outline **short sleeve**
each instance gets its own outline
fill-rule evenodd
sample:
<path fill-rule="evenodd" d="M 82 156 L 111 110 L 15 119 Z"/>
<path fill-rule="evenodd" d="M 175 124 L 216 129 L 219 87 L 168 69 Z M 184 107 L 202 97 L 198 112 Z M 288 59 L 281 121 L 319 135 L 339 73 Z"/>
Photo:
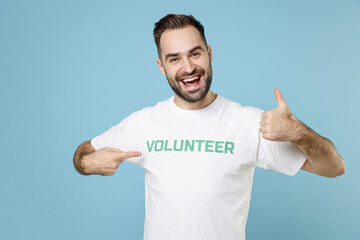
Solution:
<path fill-rule="evenodd" d="M 126 118 L 116 125 L 112 127 L 102 134 L 93 138 L 91 141 L 91 143 L 95 150 L 101 149 L 106 147 L 117 148 L 123 151 L 127 151 L 129 146 L 129 117 Z"/>
<path fill-rule="evenodd" d="M 306 156 L 290 142 L 280 142 L 270 141 L 263 138 L 260 132 L 259 141 L 259 145 L 255 165 L 258 167 L 265 169 L 272 169 L 279 172 L 283 173 L 287 175 L 294 176 L 300 169 L 305 162 Z"/>

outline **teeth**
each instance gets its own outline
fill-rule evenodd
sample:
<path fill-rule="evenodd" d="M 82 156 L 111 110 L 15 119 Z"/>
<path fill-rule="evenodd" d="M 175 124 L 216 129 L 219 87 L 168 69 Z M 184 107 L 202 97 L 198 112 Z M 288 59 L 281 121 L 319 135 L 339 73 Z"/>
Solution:
<path fill-rule="evenodd" d="M 188 82 L 193 81 L 199 78 L 199 76 L 196 76 L 198 77 L 194 77 L 189 79 L 184 79 L 183 82 Z"/>

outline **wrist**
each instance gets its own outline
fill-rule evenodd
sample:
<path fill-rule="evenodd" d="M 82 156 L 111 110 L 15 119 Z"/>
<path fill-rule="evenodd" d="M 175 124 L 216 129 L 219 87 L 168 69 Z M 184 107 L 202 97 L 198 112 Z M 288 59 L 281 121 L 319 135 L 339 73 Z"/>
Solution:
<path fill-rule="evenodd" d="M 291 141 L 294 143 L 301 144 L 304 140 L 308 134 L 308 128 L 305 124 L 298 120 L 293 116 L 292 115 L 294 130 L 293 138 Z"/>
<path fill-rule="evenodd" d="M 88 163 L 89 158 L 88 158 L 90 153 L 86 153 L 82 154 L 79 158 L 79 165 L 81 169 L 81 173 L 84 175 L 90 175 L 91 173 L 88 168 L 89 164 Z"/>

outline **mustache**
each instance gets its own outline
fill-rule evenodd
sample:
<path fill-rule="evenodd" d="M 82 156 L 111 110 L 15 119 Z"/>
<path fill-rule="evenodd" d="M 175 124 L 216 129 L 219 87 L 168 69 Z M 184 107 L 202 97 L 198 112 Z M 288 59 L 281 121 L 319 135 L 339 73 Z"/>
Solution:
<path fill-rule="evenodd" d="M 201 68 L 196 68 L 190 73 L 185 73 L 179 74 L 175 76 L 175 79 L 177 82 L 181 80 L 179 79 L 186 77 L 200 74 L 203 75 L 205 74 L 205 70 Z"/>

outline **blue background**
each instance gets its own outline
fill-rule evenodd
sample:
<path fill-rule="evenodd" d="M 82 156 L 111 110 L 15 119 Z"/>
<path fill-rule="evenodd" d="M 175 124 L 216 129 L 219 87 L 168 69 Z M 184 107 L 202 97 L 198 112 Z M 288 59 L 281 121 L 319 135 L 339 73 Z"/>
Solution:
<path fill-rule="evenodd" d="M 247 228 L 247 239 L 299 239 L 360 240 L 359 175 L 360 99 L 358 93 L 360 85 L 360 0 L 256 1 L 135 1 L 130 2 L 118 1 L 0 1 L 0 95 L 1 116 L 0 163 L 0 239 L 142 239 L 144 219 L 144 170 L 137 165 L 122 163 L 114 177 L 82 176 L 75 171 L 72 161 L 73 154 L 79 144 L 100 134 L 132 112 L 154 104 L 171 96 L 172 92 L 156 64 L 156 49 L 152 36 L 153 24 L 168 13 L 191 13 L 204 24 L 207 39 L 213 50 L 213 91 L 239 103 L 268 110 L 277 107 L 273 92 L 276 87 L 280 88 L 290 108 L 296 116 L 320 134 L 332 140 L 345 160 L 347 171 L 345 175 L 332 179 L 321 177 L 301 170 L 294 178 L 268 170 L 256 169 Z"/>

